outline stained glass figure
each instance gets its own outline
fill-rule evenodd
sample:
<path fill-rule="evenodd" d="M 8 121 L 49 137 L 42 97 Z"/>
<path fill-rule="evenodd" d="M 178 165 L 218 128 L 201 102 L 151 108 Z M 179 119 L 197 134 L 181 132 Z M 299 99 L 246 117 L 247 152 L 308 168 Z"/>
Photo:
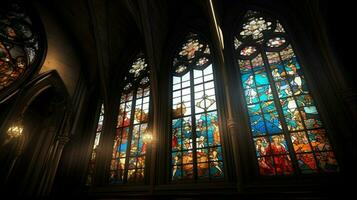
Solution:
<path fill-rule="evenodd" d="M 307 86 L 304 74 L 292 47 L 287 39 L 285 31 L 280 22 L 255 11 L 249 11 L 245 17 L 245 21 L 234 41 L 242 83 L 249 119 L 251 134 L 255 145 L 257 162 L 260 175 L 276 175 L 303 174 L 340 171 L 337 162 L 313 98 Z"/>
<path fill-rule="evenodd" d="M 39 37 L 39 32 L 36 28 L 35 22 L 20 2 L 9 2 L 2 2 L 0 9 L 0 91 L 1 91 L 8 87 L 13 83 L 23 77 L 25 73 L 29 71 L 31 67 L 34 67 L 39 60 L 42 41 Z"/>
<path fill-rule="evenodd" d="M 124 183 L 143 183 L 145 176 L 145 163 L 147 146 L 148 146 L 147 142 L 143 140 L 143 136 L 148 130 L 150 99 L 149 73 L 143 53 L 140 53 L 133 63 L 125 80 L 123 91 L 121 96 L 118 116 L 118 120 L 116 128 L 116 134 L 114 141 L 111 166 L 110 167 L 110 174 L 109 183 L 113 184 Z"/>
<path fill-rule="evenodd" d="M 171 142 L 171 179 L 174 181 L 183 180 L 206 179 L 214 179 L 224 177 L 223 155 L 222 154 L 221 139 L 218 120 L 219 116 L 217 112 L 216 92 L 214 78 L 214 71 L 211 59 L 209 45 L 196 34 L 190 33 L 187 37 L 173 62 L 173 70 L 174 72 L 172 86 L 172 119 Z"/>
<path fill-rule="evenodd" d="M 95 171 L 96 159 L 98 151 L 98 147 L 100 142 L 101 135 L 103 131 L 104 113 L 104 106 L 102 103 L 100 110 L 97 124 L 95 137 L 94 142 L 92 149 L 91 155 L 89 163 L 88 172 L 86 183 L 87 187 L 88 186 L 92 185 L 93 181 L 94 171 Z"/>

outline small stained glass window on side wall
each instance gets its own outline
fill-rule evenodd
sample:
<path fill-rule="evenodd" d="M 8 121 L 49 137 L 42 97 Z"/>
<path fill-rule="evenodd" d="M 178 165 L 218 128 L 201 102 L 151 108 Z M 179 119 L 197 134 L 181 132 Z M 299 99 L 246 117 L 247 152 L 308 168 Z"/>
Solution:
<path fill-rule="evenodd" d="M 32 66 L 39 56 L 39 37 L 38 32 L 35 28 L 33 20 L 20 2 L 12 1 L 14 2 L 6 1 L 2 3 L 0 10 L 0 92 L 22 77 Z"/>
<path fill-rule="evenodd" d="M 189 33 L 173 62 L 172 93 L 171 150 L 171 175 L 170 179 L 173 181 L 202 179 L 219 179 L 224 177 L 224 172 L 221 139 L 221 133 L 219 127 L 219 116 L 217 108 L 216 96 L 215 77 L 209 45 L 200 38 L 197 34 Z"/>
<path fill-rule="evenodd" d="M 98 148 L 103 130 L 104 114 L 104 105 L 102 104 L 101 106 L 97 124 L 96 129 L 96 131 L 90 159 L 88 169 L 88 173 L 86 183 L 87 186 L 89 186 L 93 184 L 94 175 L 96 163 L 97 154 L 98 152 Z"/>
<path fill-rule="evenodd" d="M 119 111 L 117 120 L 116 132 L 113 145 L 112 158 L 110 166 L 110 173 L 109 184 L 136 183 L 144 184 L 145 172 L 146 152 L 148 144 L 142 137 L 148 132 L 150 99 L 150 85 L 149 72 L 144 55 L 141 52 L 134 61 L 131 66 L 124 81 L 125 82 L 120 100 Z"/>
<path fill-rule="evenodd" d="M 313 97 L 307 85 L 303 70 L 282 26 L 278 20 L 274 20 L 257 12 L 249 12 L 242 27 L 242 31 L 236 36 L 234 42 L 245 99 L 250 125 L 251 135 L 255 148 L 257 163 L 260 175 L 279 175 L 306 174 L 339 171 L 339 167 Z"/>

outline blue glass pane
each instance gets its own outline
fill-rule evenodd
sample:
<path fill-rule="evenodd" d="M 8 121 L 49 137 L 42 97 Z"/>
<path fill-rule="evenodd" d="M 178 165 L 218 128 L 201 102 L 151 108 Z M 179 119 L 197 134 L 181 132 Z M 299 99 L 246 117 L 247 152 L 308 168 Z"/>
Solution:
<path fill-rule="evenodd" d="M 119 153 L 120 154 L 119 157 L 124 157 L 126 156 L 126 152 L 128 143 L 128 134 L 129 128 L 124 128 L 126 129 L 123 129 L 121 137 L 121 143 Z"/>
<path fill-rule="evenodd" d="M 279 81 L 281 82 L 276 82 L 276 86 L 279 97 L 280 98 L 284 98 L 292 95 L 292 92 L 289 85 L 287 81 Z"/>
<path fill-rule="evenodd" d="M 180 166 L 176 166 L 176 165 L 172 167 L 172 180 L 177 180 L 181 179 L 183 174 L 182 173 L 182 167 Z"/>
<path fill-rule="evenodd" d="M 242 76 L 243 88 L 247 88 L 254 87 L 254 77 L 252 73 L 246 73 L 248 74 L 243 74 Z"/>
<path fill-rule="evenodd" d="M 272 92 L 270 86 L 271 85 L 264 85 L 266 86 L 262 86 L 257 88 L 260 100 L 261 101 L 265 101 L 274 99 L 273 98 Z"/>
<path fill-rule="evenodd" d="M 301 117 L 298 109 L 284 109 L 283 107 L 283 111 L 285 119 L 285 120 L 287 124 L 289 131 L 300 130 L 304 129 L 303 122 L 302 124 L 302 119 Z"/>
<path fill-rule="evenodd" d="M 223 166 L 223 162 L 211 162 L 210 165 L 210 173 L 213 179 L 214 178 L 222 178 L 224 175 L 223 169 L 224 170 Z"/>
<path fill-rule="evenodd" d="M 275 103 L 272 101 L 266 101 L 268 102 L 263 102 L 261 103 L 262 111 L 265 113 L 273 112 L 276 111 Z"/>
<path fill-rule="evenodd" d="M 258 115 L 254 115 L 256 116 L 251 116 L 250 119 L 252 132 L 253 136 L 263 135 L 266 134 L 266 131 L 264 122 L 262 116 Z"/>
<path fill-rule="evenodd" d="M 246 106 L 248 107 L 248 112 L 250 116 L 253 115 L 259 115 L 261 112 L 259 104 L 254 104 Z"/>
<path fill-rule="evenodd" d="M 315 106 L 308 106 L 310 107 L 306 107 L 300 108 L 301 113 L 304 119 L 304 121 L 306 128 L 310 129 L 313 128 L 318 128 L 322 126 L 322 122 L 321 121 L 318 113 Z"/>
<path fill-rule="evenodd" d="M 272 134 L 277 133 L 283 132 L 282 131 L 282 129 L 279 118 L 278 117 L 278 113 L 276 112 L 270 112 L 272 113 L 268 113 L 264 114 L 265 122 L 266 122 L 266 126 L 268 133 Z"/>
<path fill-rule="evenodd" d="M 262 72 L 260 73 L 255 75 L 256 85 L 258 86 L 265 85 L 269 83 L 267 76 L 268 75 L 264 72 Z"/>

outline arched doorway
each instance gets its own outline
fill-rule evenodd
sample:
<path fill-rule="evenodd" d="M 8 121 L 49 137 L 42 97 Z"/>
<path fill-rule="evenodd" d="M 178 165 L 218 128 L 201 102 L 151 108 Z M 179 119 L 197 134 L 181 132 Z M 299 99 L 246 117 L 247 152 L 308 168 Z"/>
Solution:
<path fill-rule="evenodd" d="M 39 76 L 20 92 L 12 109 L 4 124 L 2 130 L 7 130 L 15 124 L 24 128 L 19 136 L 12 136 L 8 133 L 2 134 L 0 152 L 1 160 L 4 161 L 1 167 L 1 180 L 4 185 L 5 191 L 22 196 L 27 196 L 46 195 L 50 190 L 57 167 L 58 161 L 62 151 L 63 145 L 61 145 L 66 118 L 66 113 L 68 105 L 68 94 L 62 82 L 57 73 L 53 71 Z"/>

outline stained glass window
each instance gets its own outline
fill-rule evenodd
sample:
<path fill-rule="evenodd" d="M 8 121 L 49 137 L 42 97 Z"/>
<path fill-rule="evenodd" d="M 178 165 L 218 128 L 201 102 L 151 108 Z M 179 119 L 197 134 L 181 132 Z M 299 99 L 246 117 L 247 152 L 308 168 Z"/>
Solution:
<path fill-rule="evenodd" d="M 146 134 L 148 127 L 149 115 L 150 97 L 149 74 L 148 67 L 143 54 L 139 54 L 133 63 L 125 80 L 125 84 L 123 90 L 120 101 L 119 111 L 115 137 L 110 168 L 110 178 L 109 182 L 112 184 L 121 183 L 143 183 L 145 172 L 145 163 L 147 143 L 143 138 L 144 134 Z"/>
<path fill-rule="evenodd" d="M 96 128 L 96 132 L 94 142 L 92 149 L 91 155 L 89 163 L 88 172 L 87 178 L 86 185 L 92 185 L 93 181 L 93 177 L 95 168 L 97 153 L 97 151 L 99 144 L 102 132 L 103 132 L 104 111 L 104 106 L 102 103 L 99 115 L 98 122 Z"/>
<path fill-rule="evenodd" d="M 291 45 L 288 40 L 284 29 L 279 22 L 257 12 L 249 11 L 245 17 L 242 30 L 236 37 L 234 41 L 242 83 L 249 119 L 251 134 L 255 149 L 258 167 L 260 175 L 275 175 L 304 174 L 327 172 L 337 172 L 339 167 L 325 130 L 313 97 L 307 85 L 302 68 Z"/>
<path fill-rule="evenodd" d="M 212 58 L 209 45 L 196 34 L 189 33 L 173 61 L 172 94 L 171 155 L 171 178 L 173 181 L 184 180 L 207 179 L 215 179 L 224 177 L 224 172 L 221 139 L 221 133 L 219 129 L 219 118 L 216 101 L 216 93 L 214 68 L 212 62 Z"/>
<path fill-rule="evenodd" d="M 21 4 L 15 2 L 2 3 L 0 9 L 0 91 L 6 88 L 23 76 L 23 75 L 28 69 L 37 59 L 39 55 L 39 35 L 34 29 L 34 25 L 32 19 Z"/>

